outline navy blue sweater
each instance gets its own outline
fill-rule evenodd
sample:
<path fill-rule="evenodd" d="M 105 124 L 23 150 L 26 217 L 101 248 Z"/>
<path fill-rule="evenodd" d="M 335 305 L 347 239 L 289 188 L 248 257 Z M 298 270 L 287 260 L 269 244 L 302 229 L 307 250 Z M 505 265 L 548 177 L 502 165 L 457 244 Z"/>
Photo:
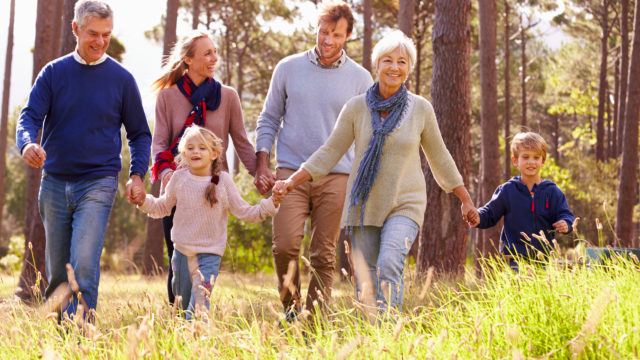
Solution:
<path fill-rule="evenodd" d="M 526 233 L 531 239 L 531 245 L 537 249 L 546 253 L 550 249 L 530 235 L 534 233 L 539 234 L 540 230 L 544 231 L 546 238 L 550 241 L 555 238 L 555 231 L 552 224 L 560 220 L 566 220 L 570 232 L 575 218 L 570 210 L 565 196 L 555 183 L 546 179 L 534 186 L 531 192 L 518 175 L 497 188 L 491 200 L 484 206 L 479 209 L 480 221 L 478 228 L 485 229 L 495 226 L 504 215 L 504 224 L 501 235 L 500 249 L 503 254 L 512 254 L 516 253 L 526 256 L 529 248 L 526 241 L 522 239 L 521 232 Z"/>
<path fill-rule="evenodd" d="M 103 63 L 91 66 L 81 64 L 68 54 L 49 63 L 42 69 L 36 80 L 30 93 L 27 105 L 21 112 L 16 131 L 16 144 L 21 152 L 25 145 L 37 141 L 38 131 L 42 128 L 42 145 L 47 154 L 44 169 L 48 174 L 67 180 L 78 180 L 117 175 L 121 168 L 120 154 L 122 145 L 120 129 L 124 124 L 131 154 L 131 163 L 130 174 L 137 173 L 144 176 L 148 168 L 150 152 L 151 135 L 142 106 L 139 90 L 132 75 L 113 59 L 107 58 Z"/>

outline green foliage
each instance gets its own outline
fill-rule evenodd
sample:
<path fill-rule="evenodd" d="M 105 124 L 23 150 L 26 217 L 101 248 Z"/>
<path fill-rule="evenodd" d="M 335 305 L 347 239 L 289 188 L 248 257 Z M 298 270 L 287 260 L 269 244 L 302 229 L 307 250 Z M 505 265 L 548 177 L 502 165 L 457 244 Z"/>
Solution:
<path fill-rule="evenodd" d="M 271 218 L 265 220 L 257 223 L 242 222 L 230 214 L 228 226 L 228 238 L 227 249 L 223 258 L 223 266 L 231 271 L 252 272 L 268 272 L 273 269 L 272 252 L 271 253 L 272 225 Z M 235 183 L 244 199 L 249 203 L 253 205 L 258 204 L 263 197 L 259 193 L 253 184 L 253 178 L 243 169 L 234 179 Z"/>
<path fill-rule="evenodd" d="M 597 113 L 597 84 L 598 64 L 592 61 L 592 54 L 598 50 L 592 44 L 575 42 L 564 46 L 550 57 L 546 69 L 547 94 L 550 104 L 548 113 L 552 115 L 590 116 L 595 117 Z"/>
<path fill-rule="evenodd" d="M 146 226 L 147 216 L 126 201 L 126 183 L 129 179 L 130 155 L 128 146 L 125 144 L 121 150 L 122 168 L 119 174 L 118 187 L 114 204 L 112 209 L 106 234 L 105 235 L 105 251 L 101 261 L 105 269 L 120 270 L 126 270 L 131 264 L 124 264 L 120 263 L 119 259 L 125 259 L 132 261 L 135 256 L 143 251 L 143 246 L 146 235 Z M 128 143 L 123 129 L 121 136 L 123 144 Z"/>
<path fill-rule="evenodd" d="M 15 133 L 16 125 L 20 110 L 20 108 L 16 108 L 10 115 L 8 119 L 8 131 L 6 161 L 5 194 L 5 208 L 3 213 L 5 218 L 3 220 L 5 229 L 8 235 L 8 237 L 21 232 L 25 218 L 26 200 L 25 196 L 26 182 L 25 165 L 15 144 Z"/>
<path fill-rule="evenodd" d="M 0 269 L 9 273 L 14 273 L 20 270 L 22 264 L 22 260 L 24 253 L 24 235 L 15 235 L 10 238 L 8 246 L 8 251 L 6 255 L 0 259 Z"/>
<path fill-rule="evenodd" d="M 108 55 L 112 57 L 119 62 L 122 62 L 122 57 L 126 50 L 123 43 L 116 37 L 112 35 L 109 45 L 106 51 Z"/>
<path fill-rule="evenodd" d="M 617 190 L 619 182 L 618 173 L 620 162 L 617 158 L 604 162 L 597 162 L 593 157 L 585 156 L 585 148 L 591 148 L 593 139 L 584 136 L 584 128 L 576 128 L 571 141 L 567 142 L 561 149 L 563 154 L 562 167 L 556 167 L 548 163 L 543 170 L 552 180 L 556 181 L 567 197 L 571 208 L 575 215 L 581 218 L 580 231 L 585 239 L 593 239 L 595 245 L 599 235 L 596 226 L 596 218 L 604 225 L 603 235 L 606 243 L 610 245 L 615 245 L 615 215 L 618 198 Z"/>

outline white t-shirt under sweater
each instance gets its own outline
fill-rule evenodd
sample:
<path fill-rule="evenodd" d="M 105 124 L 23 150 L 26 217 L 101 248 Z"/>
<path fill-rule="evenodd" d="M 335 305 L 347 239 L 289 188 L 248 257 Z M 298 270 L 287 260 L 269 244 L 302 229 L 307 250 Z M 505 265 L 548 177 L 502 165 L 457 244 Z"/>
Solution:
<path fill-rule="evenodd" d="M 211 207 L 205 197 L 205 191 L 211 180 L 211 176 L 198 176 L 191 174 L 188 169 L 180 169 L 175 171 L 167 185 L 165 192 L 161 197 L 157 198 L 147 194 L 144 204 L 139 208 L 153 218 L 160 218 L 170 215 L 172 208 L 176 207 L 171 234 L 175 248 L 187 257 L 202 253 L 208 253 L 222 256 L 226 248 L 228 213 L 232 214 L 243 221 L 258 222 L 278 212 L 271 198 L 261 200 L 258 205 L 251 205 L 244 201 L 235 185 L 231 176 L 226 172 L 221 172 L 216 189 L 216 195 L 218 202 Z"/>

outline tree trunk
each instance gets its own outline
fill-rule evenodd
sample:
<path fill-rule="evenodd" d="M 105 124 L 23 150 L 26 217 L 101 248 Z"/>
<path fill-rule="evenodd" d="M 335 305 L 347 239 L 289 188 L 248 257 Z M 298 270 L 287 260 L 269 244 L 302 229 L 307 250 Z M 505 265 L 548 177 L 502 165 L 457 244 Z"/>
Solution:
<path fill-rule="evenodd" d="M 398 22 L 398 26 L 401 31 L 409 38 L 413 38 L 413 30 L 415 7 L 415 0 L 399 0 Z M 412 89 L 411 79 L 412 78 L 408 77 L 405 83 L 408 89 Z"/>
<path fill-rule="evenodd" d="M 197 28 L 199 24 L 199 20 L 201 9 L 201 1 L 199 0 L 192 0 L 192 28 L 193 30 L 197 29 Z"/>
<path fill-rule="evenodd" d="M 25 164 L 26 174 L 26 203 L 24 236 L 25 234 L 25 253 L 23 257 L 23 263 L 16 296 L 27 302 L 35 300 L 43 293 L 45 286 L 45 281 L 38 281 L 39 275 L 45 279 L 45 237 L 44 230 L 39 212 L 37 200 L 40 182 L 41 170 L 32 168 Z M 53 55 L 57 50 L 58 43 L 52 37 L 56 21 L 60 21 L 60 17 L 55 15 L 56 3 L 45 0 L 38 0 L 34 50 L 33 55 L 33 65 L 32 82 L 34 82 L 40 70 L 45 64 L 53 59 Z"/>
<path fill-rule="evenodd" d="M 164 237 L 162 219 L 153 219 L 149 217 L 146 221 L 146 238 L 143 257 L 143 275 L 155 275 L 158 271 L 158 267 L 162 267 L 164 263 L 163 259 Z M 176 41 L 176 35 L 177 13 L 179 4 L 179 0 L 167 0 L 167 9 L 164 30 L 162 64 L 164 65 L 168 59 L 171 50 Z M 158 197 L 160 189 L 160 182 L 158 181 L 151 186 L 151 194 Z"/>
<path fill-rule="evenodd" d="M 497 70 L 496 66 L 497 30 L 497 9 L 495 0 L 481 0 L 479 4 L 480 50 L 481 115 L 482 140 L 481 145 L 481 177 L 479 189 L 480 199 L 478 205 L 486 203 L 491 197 L 500 182 L 500 160 L 498 130 Z M 496 226 L 486 231 L 480 231 L 476 245 L 476 257 L 486 257 L 496 253 L 498 249 L 500 230 L 500 226 Z"/>
<path fill-rule="evenodd" d="M 3 211 L 5 200 L 5 187 L 6 165 L 6 153 L 8 129 L 8 118 L 11 81 L 12 55 L 14 40 L 15 6 L 15 0 L 10 0 L 9 23 L 7 37 L 7 44 L 5 62 L 3 86 L 3 92 L 2 105 L 0 117 L 0 244 L 4 245 L 6 240 L 6 235 L 2 226 Z"/>
<path fill-rule="evenodd" d="M 504 131 L 505 153 L 505 157 L 504 180 L 508 180 L 511 176 L 511 159 L 509 142 L 510 136 L 510 112 L 511 108 L 510 83 L 510 28 L 509 24 L 510 20 L 510 10 L 508 0 L 504 0 L 504 48 L 505 53 L 504 58 Z"/>
<path fill-rule="evenodd" d="M 520 15 L 520 29 L 521 51 L 521 131 L 526 131 L 527 121 L 527 100 L 526 85 L 527 69 L 526 46 L 527 38 L 526 34 L 526 30 L 524 26 L 523 15 Z"/>
<path fill-rule="evenodd" d="M 144 275 L 156 275 L 159 273 L 159 269 L 164 268 L 164 237 L 162 220 L 148 218 L 146 226 L 146 238 L 143 257 L 143 268 L 142 270 Z M 156 197 L 159 196 L 160 186 L 160 181 L 156 181 L 151 188 L 151 194 Z"/>
<path fill-rule="evenodd" d="M 422 79 L 422 70 L 424 58 L 423 50 L 425 47 L 426 39 L 428 32 L 428 23 L 432 16 L 433 12 L 433 0 L 421 0 L 416 2 L 416 13 L 414 17 L 415 22 L 414 27 L 414 40 L 416 48 L 416 63 L 414 67 L 415 75 L 415 84 L 413 92 L 419 95 L 424 87 Z M 416 256 L 417 254 L 417 244 L 415 244 L 416 248 Z"/>
<path fill-rule="evenodd" d="M 362 64 L 364 68 L 371 72 L 372 70 L 371 58 L 372 52 L 372 0 L 363 0 L 363 20 L 364 24 L 363 33 L 363 55 Z"/>
<path fill-rule="evenodd" d="M 621 96 L 620 95 L 620 58 L 618 58 L 615 63 L 614 74 L 614 92 L 613 107 L 612 114 L 613 118 L 611 142 L 611 152 L 610 157 L 613 158 L 617 157 L 619 153 L 618 150 L 618 137 L 621 135 L 618 131 L 618 126 L 619 118 L 617 108 L 619 104 Z"/>
<path fill-rule="evenodd" d="M 223 81 L 224 84 L 231 85 L 232 78 L 231 65 L 232 62 L 231 57 L 231 44 L 229 32 L 229 29 L 225 29 L 224 40 L 224 46 L 225 52 L 224 50 L 225 57 L 222 57 L 227 61 L 224 61 L 225 69 L 225 78 Z"/>
<path fill-rule="evenodd" d="M 640 1 L 636 1 L 635 10 L 633 43 L 629 70 L 627 100 L 625 118 L 624 137 L 622 153 L 622 161 L 620 175 L 620 183 L 618 191 L 618 199 L 616 233 L 622 247 L 632 246 L 634 242 L 633 208 L 638 202 L 637 172 L 638 168 L 638 123 L 640 115 Z"/>
<path fill-rule="evenodd" d="M 469 0 L 437 0 L 433 36 L 433 76 L 431 93 L 435 112 L 443 138 L 465 182 L 469 175 L 470 113 L 470 21 L 471 4 Z M 459 203 L 440 189 L 430 172 L 426 175 L 428 207 L 425 217 L 419 253 L 418 270 L 424 274 L 430 266 L 434 266 L 437 271 L 461 274 L 464 269 L 468 232 L 460 217 Z"/>
<path fill-rule="evenodd" d="M 162 64 L 164 65 L 168 59 L 168 55 L 169 55 L 172 48 L 176 42 L 176 36 L 177 16 L 179 5 L 179 0 L 167 0 L 167 5 L 165 23 L 164 29 L 163 48 L 163 53 Z"/>
<path fill-rule="evenodd" d="M 603 3 L 602 20 L 601 25 L 602 29 L 601 46 L 601 56 L 599 80 L 598 93 L 598 110 L 596 124 L 596 161 L 605 161 L 605 133 L 604 124 L 606 93 L 607 62 L 608 52 L 608 0 L 604 0 Z"/>
<path fill-rule="evenodd" d="M 605 102 L 605 111 L 606 133 L 606 139 L 605 143 L 606 147 L 605 152 L 605 159 L 609 159 L 613 157 L 612 146 L 612 142 L 611 140 L 613 135 L 612 124 L 611 102 L 610 100 L 611 94 L 609 91 L 609 86 L 608 81 L 606 85 Z"/>
<path fill-rule="evenodd" d="M 73 33 L 71 24 L 73 20 L 74 16 L 74 8 L 77 0 L 64 0 L 62 22 L 61 26 L 62 28 L 62 32 L 60 40 L 60 54 L 65 54 L 69 53 L 75 49 L 76 42 L 75 37 Z"/>
<path fill-rule="evenodd" d="M 422 53 L 423 49 L 422 39 L 418 39 L 415 44 L 416 46 L 416 63 L 414 68 L 415 74 L 415 86 L 413 92 L 417 95 L 421 95 L 421 80 L 422 74 L 421 70 L 423 59 Z"/>
<path fill-rule="evenodd" d="M 617 126 L 617 155 L 621 155 L 623 146 L 622 141 L 624 136 L 626 107 L 627 99 L 626 97 L 627 93 L 629 70 L 629 31 L 628 27 L 629 9 L 629 0 L 621 0 L 621 12 L 620 16 L 621 20 L 621 46 L 619 86 L 619 103 L 617 103 L 617 117 L 618 121 Z"/>
<path fill-rule="evenodd" d="M 53 13 L 58 15 L 55 16 L 51 39 L 55 42 L 62 37 L 63 12 L 63 8 L 64 0 L 53 0 L 55 8 Z M 59 43 L 53 43 L 50 48 L 52 52 L 51 57 L 53 59 L 61 56 L 62 52 Z"/>
<path fill-rule="evenodd" d="M 399 0 L 398 23 L 398 27 L 407 37 L 412 38 L 414 20 L 415 6 L 415 0 Z"/>
<path fill-rule="evenodd" d="M 559 131 L 560 131 L 559 127 L 560 119 L 559 120 L 560 115 L 556 114 L 555 114 L 551 116 L 551 117 L 553 129 L 552 144 L 553 146 L 552 151 L 552 155 L 557 165 L 558 163 L 558 166 L 560 162 L 559 143 Z"/>

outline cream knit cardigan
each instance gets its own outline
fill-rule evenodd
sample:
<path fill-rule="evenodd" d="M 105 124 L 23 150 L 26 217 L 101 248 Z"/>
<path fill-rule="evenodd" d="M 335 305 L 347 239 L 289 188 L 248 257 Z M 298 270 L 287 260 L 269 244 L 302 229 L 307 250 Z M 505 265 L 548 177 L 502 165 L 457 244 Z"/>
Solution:
<path fill-rule="evenodd" d="M 409 93 L 408 107 L 397 128 L 387 136 L 382 152 L 380 168 L 366 203 L 363 225 L 381 227 L 387 219 L 395 215 L 407 216 L 421 226 L 423 222 L 427 203 L 426 194 L 426 186 L 420 160 L 419 149 L 423 149 L 434 177 L 439 186 L 448 193 L 463 184 L 463 180 L 452 158 L 443 141 L 432 105 L 422 97 Z M 347 195 L 342 217 L 342 226 L 359 226 L 360 214 L 360 206 L 355 206 L 352 216 L 348 217 L 351 190 L 358 168 L 372 136 L 371 115 L 366 103 L 366 93 L 353 98 L 346 103 L 341 112 L 332 133 L 324 145 L 315 152 L 301 167 L 308 171 L 315 180 L 327 174 L 355 141 L 355 157 L 347 185 Z"/>

